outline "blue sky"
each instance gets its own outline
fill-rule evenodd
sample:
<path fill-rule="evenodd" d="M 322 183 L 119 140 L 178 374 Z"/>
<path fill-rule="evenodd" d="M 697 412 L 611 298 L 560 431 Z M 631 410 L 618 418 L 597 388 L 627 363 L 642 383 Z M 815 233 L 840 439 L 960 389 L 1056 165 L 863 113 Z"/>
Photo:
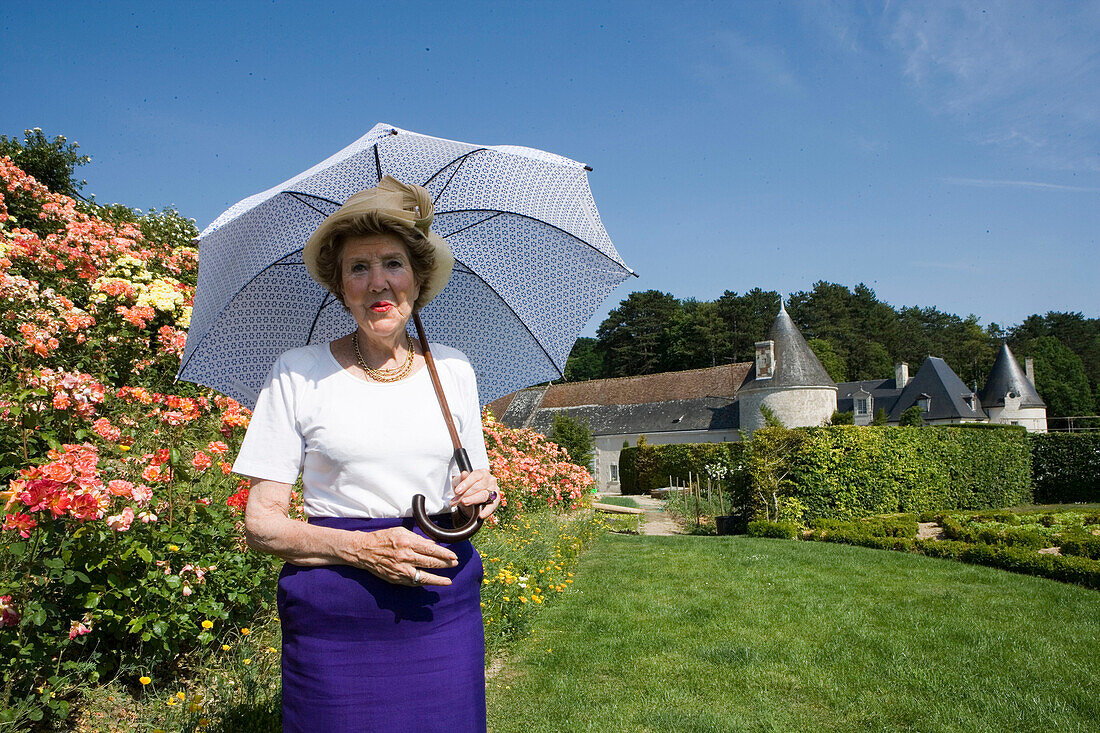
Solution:
<path fill-rule="evenodd" d="M 1069 310 L 1100 317 L 1096 284 L 1100 270 L 1100 3 L 692 2 L 593 2 L 548 3 L 200 2 L 176 3 L 4 3 L 0 60 L 6 103 L 0 107 L 0 133 L 14 135 L 34 125 L 76 141 L 94 160 L 81 171 L 96 199 L 144 208 L 173 204 L 203 227 L 234 202 L 280 182 L 349 144 L 377 122 L 478 144 L 520 144 L 552 151 L 593 165 L 590 183 L 611 238 L 640 277 L 628 280 L 593 318 L 588 334 L 629 291 L 654 288 L 685 298 L 714 299 L 727 289 L 808 290 L 816 280 L 869 285 L 891 305 L 923 305 L 1009 326 L 1038 311 Z"/>

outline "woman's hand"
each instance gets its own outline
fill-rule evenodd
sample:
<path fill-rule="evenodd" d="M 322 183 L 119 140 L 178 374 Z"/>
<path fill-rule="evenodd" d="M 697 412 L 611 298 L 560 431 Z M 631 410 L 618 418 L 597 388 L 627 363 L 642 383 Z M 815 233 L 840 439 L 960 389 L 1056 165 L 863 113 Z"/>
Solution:
<path fill-rule="evenodd" d="M 245 534 L 248 545 L 255 550 L 273 554 L 293 564 L 308 567 L 343 564 L 361 568 L 389 582 L 404 585 L 451 585 L 450 579 L 424 571 L 457 566 L 457 556 L 451 551 L 400 526 L 372 532 L 359 532 L 312 525 L 287 518 L 292 485 L 268 480 L 253 479 L 245 516 Z"/>
<path fill-rule="evenodd" d="M 464 513 L 469 516 L 468 508 L 481 505 L 480 517 L 484 519 L 491 515 L 499 505 L 500 499 L 497 481 L 493 475 L 486 469 L 477 469 L 471 472 L 463 472 L 461 477 L 452 476 L 452 482 L 454 497 L 451 501 L 451 506 L 457 506 L 463 509 Z"/>
<path fill-rule="evenodd" d="M 370 532 L 347 532 L 347 564 L 364 569 L 391 583 L 410 586 L 423 585 L 446 586 L 452 584 L 450 579 L 423 570 L 455 567 L 458 563 L 457 555 L 450 550 L 403 527 L 394 527 Z"/>

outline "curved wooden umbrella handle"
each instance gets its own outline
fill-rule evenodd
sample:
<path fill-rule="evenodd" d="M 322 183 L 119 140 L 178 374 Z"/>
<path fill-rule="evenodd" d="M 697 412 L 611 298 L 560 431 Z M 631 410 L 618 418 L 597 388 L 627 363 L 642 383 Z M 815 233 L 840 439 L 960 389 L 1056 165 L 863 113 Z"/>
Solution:
<path fill-rule="evenodd" d="M 447 402 L 428 343 L 418 311 L 414 311 L 413 318 L 426 363 L 454 449 L 454 459 L 461 472 L 472 472 L 472 465 L 465 450 L 461 445 Z M 438 542 L 458 542 L 468 539 L 478 532 L 483 522 L 480 516 L 481 505 L 470 507 L 473 514 L 463 526 L 450 529 L 440 527 L 433 522 L 425 509 L 425 495 L 418 494 L 413 497 L 412 507 L 414 520 L 425 534 Z"/>

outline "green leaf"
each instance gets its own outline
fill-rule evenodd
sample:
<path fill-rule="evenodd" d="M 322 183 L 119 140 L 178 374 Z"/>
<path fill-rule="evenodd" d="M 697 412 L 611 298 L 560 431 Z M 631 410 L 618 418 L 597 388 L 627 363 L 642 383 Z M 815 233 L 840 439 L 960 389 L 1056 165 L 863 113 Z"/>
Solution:
<path fill-rule="evenodd" d="M 8 545 L 8 551 L 12 557 L 21 557 L 24 553 L 26 549 L 26 543 L 20 541 Z"/>
<path fill-rule="evenodd" d="M 147 548 L 138 546 L 136 549 L 137 554 L 147 563 L 152 562 L 153 558 L 152 554 Z"/>

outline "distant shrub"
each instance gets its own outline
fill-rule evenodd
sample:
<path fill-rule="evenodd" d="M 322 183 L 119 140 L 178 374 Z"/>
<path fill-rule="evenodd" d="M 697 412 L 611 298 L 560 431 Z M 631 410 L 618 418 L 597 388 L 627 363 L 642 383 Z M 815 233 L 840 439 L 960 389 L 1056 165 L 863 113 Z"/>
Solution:
<path fill-rule="evenodd" d="M 1060 549 L 1063 556 L 1078 556 L 1088 558 L 1094 560 L 1100 560 L 1100 537 L 1090 536 L 1089 537 L 1073 538 L 1067 538 L 1062 541 Z"/>
<path fill-rule="evenodd" d="M 795 539 L 798 535 L 798 527 L 794 523 L 788 522 L 753 521 L 748 523 L 747 530 L 748 535 L 754 537 L 760 537 L 784 539 Z"/>
<path fill-rule="evenodd" d="M 970 545 L 967 543 L 948 540 L 917 540 L 914 544 L 916 550 L 929 557 L 944 559 L 958 559 L 962 554 Z"/>
<path fill-rule="evenodd" d="M 1100 474 L 1100 433 L 1048 433 L 1028 435 L 1031 452 L 1031 463 L 1035 500 L 1042 503 L 1100 502 L 1100 482 L 1097 478 Z"/>

